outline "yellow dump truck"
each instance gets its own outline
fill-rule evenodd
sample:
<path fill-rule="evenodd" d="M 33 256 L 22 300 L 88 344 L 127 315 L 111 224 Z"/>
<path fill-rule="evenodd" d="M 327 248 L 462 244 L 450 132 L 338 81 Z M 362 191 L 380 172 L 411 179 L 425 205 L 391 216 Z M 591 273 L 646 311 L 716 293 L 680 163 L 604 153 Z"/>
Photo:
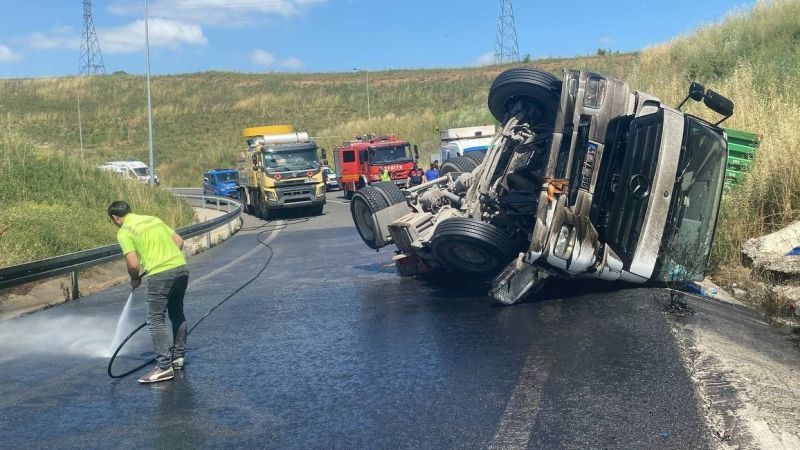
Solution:
<path fill-rule="evenodd" d="M 321 168 L 320 152 L 324 153 L 309 137 L 307 132 L 296 132 L 292 125 L 272 125 L 246 128 L 242 133 L 247 142 L 247 148 L 241 155 L 239 163 L 240 183 L 240 198 L 247 212 L 266 220 L 277 210 L 293 208 L 305 208 L 310 214 L 317 215 L 322 213 L 326 199 L 325 181 Z"/>

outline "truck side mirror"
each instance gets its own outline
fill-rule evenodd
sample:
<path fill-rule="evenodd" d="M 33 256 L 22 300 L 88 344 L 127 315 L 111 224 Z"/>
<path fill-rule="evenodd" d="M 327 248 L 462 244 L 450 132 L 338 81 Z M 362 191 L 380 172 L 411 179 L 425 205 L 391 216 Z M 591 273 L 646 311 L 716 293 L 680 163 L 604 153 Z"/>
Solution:
<path fill-rule="evenodd" d="M 419 159 L 419 154 L 418 145 L 415 144 L 413 147 L 414 153 L 414 157 L 415 161 L 418 161 Z"/>
<path fill-rule="evenodd" d="M 209 182 L 209 179 L 206 177 L 204 177 L 203 180 L 206 184 L 207 183 Z"/>
<path fill-rule="evenodd" d="M 705 95 L 706 91 L 703 85 L 693 81 L 690 85 L 689 92 L 688 96 L 694 101 L 698 101 L 702 100 Z"/>
<path fill-rule="evenodd" d="M 327 150 L 324 148 L 320 148 L 320 152 L 323 160 L 327 160 Z"/>
<path fill-rule="evenodd" d="M 705 105 L 714 111 L 725 117 L 715 125 L 718 125 L 734 114 L 734 102 L 710 89 L 706 93 L 703 100 Z"/>
<path fill-rule="evenodd" d="M 677 109 L 679 109 L 690 99 L 697 101 L 701 101 L 706 94 L 706 90 L 703 85 L 693 81 L 690 85 L 688 94 L 686 98 L 678 105 Z"/>

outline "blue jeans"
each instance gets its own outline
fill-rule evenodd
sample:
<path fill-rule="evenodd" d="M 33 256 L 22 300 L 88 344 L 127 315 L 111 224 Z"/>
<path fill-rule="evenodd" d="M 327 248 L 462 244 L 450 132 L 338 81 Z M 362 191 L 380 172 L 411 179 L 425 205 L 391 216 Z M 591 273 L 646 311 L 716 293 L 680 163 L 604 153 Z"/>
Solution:
<path fill-rule="evenodd" d="M 157 363 L 160 368 L 165 369 L 170 367 L 172 359 L 184 356 L 186 343 L 187 325 L 183 308 L 183 301 L 188 282 L 189 273 L 186 265 L 147 277 L 147 299 L 148 305 L 147 320 L 156 355 Z M 168 313 L 172 326 L 172 337 L 168 333 L 166 325 L 166 317 Z M 170 350 L 174 345 L 174 349 L 171 355 Z"/>

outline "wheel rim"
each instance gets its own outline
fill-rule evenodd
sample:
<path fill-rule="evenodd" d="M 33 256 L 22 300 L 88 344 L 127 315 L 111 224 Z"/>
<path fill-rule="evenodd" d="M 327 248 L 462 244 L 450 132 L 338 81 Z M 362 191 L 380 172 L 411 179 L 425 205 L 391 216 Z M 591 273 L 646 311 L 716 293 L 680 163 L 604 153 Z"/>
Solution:
<path fill-rule="evenodd" d="M 468 242 L 455 242 L 446 244 L 444 254 L 451 264 L 462 270 L 477 273 L 484 273 L 489 272 L 497 268 L 498 262 L 497 258 L 492 255 L 488 252 Z"/>
<path fill-rule="evenodd" d="M 354 205 L 354 214 L 359 231 L 365 239 L 374 242 L 376 234 L 372 215 L 364 201 L 357 199 Z"/>

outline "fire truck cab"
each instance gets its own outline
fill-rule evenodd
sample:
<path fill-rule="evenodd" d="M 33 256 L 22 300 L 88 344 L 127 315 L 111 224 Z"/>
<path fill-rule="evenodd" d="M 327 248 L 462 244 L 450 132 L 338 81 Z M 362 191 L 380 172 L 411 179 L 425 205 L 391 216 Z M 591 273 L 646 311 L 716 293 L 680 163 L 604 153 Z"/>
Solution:
<path fill-rule="evenodd" d="M 391 181 L 400 186 L 405 186 L 410 171 L 419 158 L 418 147 L 414 145 L 412 154 L 412 146 L 406 141 L 397 139 L 394 135 L 383 136 L 368 135 L 356 136 L 355 140 L 345 142 L 339 147 L 335 147 L 333 152 L 335 167 L 339 177 L 340 186 L 346 198 L 351 198 L 356 190 L 375 182 L 380 181 L 380 174 L 383 167 L 388 170 Z"/>

